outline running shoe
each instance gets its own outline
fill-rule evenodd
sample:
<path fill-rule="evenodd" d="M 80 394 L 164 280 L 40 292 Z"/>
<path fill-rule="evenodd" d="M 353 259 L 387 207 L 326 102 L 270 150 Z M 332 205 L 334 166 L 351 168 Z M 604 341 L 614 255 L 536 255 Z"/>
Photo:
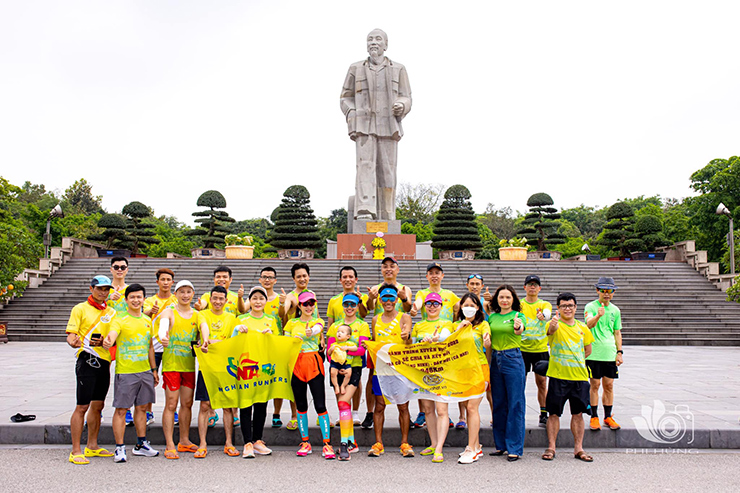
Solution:
<path fill-rule="evenodd" d="M 601 430 L 601 425 L 598 417 L 592 417 L 590 420 L 590 429 L 594 431 L 598 431 Z"/>
<path fill-rule="evenodd" d="M 414 452 L 413 448 L 410 444 L 406 443 L 402 443 L 400 447 L 400 451 L 402 456 L 407 458 L 410 457 L 414 457 Z"/>
<path fill-rule="evenodd" d="M 264 441 L 260 440 L 258 440 L 254 443 L 253 447 L 255 454 L 260 455 L 270 455 L 272 454 L 272 450 L 265 445 Z"/>
<path fill-rule="evenodd" d="M 125 420 L 125 425 L 128 427 L 130 427 L 134 425 L 132 413 L 130 409 L 126 411 Z"/>
<path fill-rule="evenodd" d="M 371 448 L 368 453 L 369 458 L 370 457 L 379 457 L 380 455 L 384 454 L 384 449 L 383 444 L 379 443 L 381 442 L 376 442 Z"/>
<path fill-rule="evenodd" d="M 146 424 L 147 426 L 153 424 L 155 420 L 153 412 L 146 412 Z"/>
<path fill-rule="evenodd" d="M 118 446 L 115 448 L 114 457 L 114 462 L 119 463 L 127 462 L 127 458 L 125 446 Z"/>
<path fill-rule="evenodd" d="M 323 446 L 322 453 L 322 457 L 323 457 L 328 460 L 335 459 L 336 457 L 333 447 L 329 444 L 328 443 Z"/>
<path fill-rule="evenodd" d="M 426 425 L 425 413 L 423 412 L 419 412 L 415 421 L 412 423 L 415 428 L 424 428 Z"/>
<path fill-rule="evenodd" d="M 359 448 L 356 442 L 350 442 L 348 445 L 348 450 L 350 454 L 359 452 Z"/>
<path fill-rule="evenodd" d="M 365 419 L 362 421 L 361 426 L 364 429 L 371 429 L 373 425 L 373 413 L 369 412 L 367 413 L 366 414 Z"/>
<path fill-rule="evenodd" d="M 604 423 L 612 430 L 617 430 L 621 429 L 621 426 L 614 420 L 612 416 L 611 416 L 604 418 Z"/>
<path fill-rule="evenodd" d="M 449 420 L 449 428 L 454 428 L 455 426 L 455 425 L 451 419 L 452 418 L 448 418 Z"/>
<path fill-rule="evenodd" d="M 358 426 L 361 425 L 362 421 L 359 416 L 359 411 L 354 411 L 353 409 L 352 414 L 352 416 L 354 425 Z"/>
<path fill-rule="evenodd" d="M 302 442 L 299 449 L 296 454 L 300 456 L 304 457 L 310 454 L 312 454 L 312 450 L 311 446 L 309 442 Z"/>
<path fill-rule="evenodd" d="M 159 456 L 159 451 L 152 448 L 150 443 L 147 439 L 141 444 L 135 446 L 133 450 L 133 454 L 136 455 L 151 457 Z"/>
<path fill-rule="evenodd" d="M 545 414 L 541 414 L 539 418 L 539 422 L 538 426 L 542 428 L 546 428 L 547 426 L 548 416 Z"/>
<path fill-rule="evenodd" d="M 346 461 L 350 460 L 351 457 L 348 449 L 348 445 L 345 441 L 340 444 L 340 448 L 338 460 L 342 461 Z"/>
<path fill-rule="evenodd" d="M 174 425 L 178 425 L 179 423 L 179 417 L 178 412 L 175 412 L 174 415 Z"/>
<path fill-rule="evenodd" d="M 475 451 L 469 447 L 466 447 L 464 451 L 459 455 L 458 463 L 463 464 L 470 464 L 477 461 L 477 455 Z"/>
<path fill-rule="evenodd" d="M 242 455 L 243 458 L 248 459 L 254 459 L 255 457 L 255 450 L 253 444 L 249 443 L 246 443 L 244 447 Z"/>

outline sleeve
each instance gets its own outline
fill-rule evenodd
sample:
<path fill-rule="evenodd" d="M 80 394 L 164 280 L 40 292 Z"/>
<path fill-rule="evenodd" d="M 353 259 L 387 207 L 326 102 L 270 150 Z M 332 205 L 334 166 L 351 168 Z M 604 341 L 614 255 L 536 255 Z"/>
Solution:
<path fill-rule="evenodd" d="M 283 328 L 283 335 L 287 336 L 291 336 L 292 335 L 292 331 L 293 325 L 292 320 L 289 320 L 285 325 Z"/>
<path fill-rule="evenodd" d="M 586 325 L 587 324 L 583 324 L 584 338 L 584 346 L 587 345 L 594 343 L 594 339 L 590 330 Z"/>
<path fill-rule="evenodd" d="M 399 79 L 399 91 L 397 101 L 404 104 L 404 112 L 401 118 L 405 117 L 410 111 L 412 102 L 410 84 L 405 66 L 400 70 Z"/>
<path fill-rule="evenodd" d="M 327 354 L 331 353 L 331 347 L 336 341 L 336 334 L 338 325 L 337 321 L 328 328 L 326 335 L 327 347 Z"/>
<path fill-rule="evenodd" d="M 442 329 L 439 334 L 439 342 L 444 342 L 451 334 L 451 324 L 449 325 L 445 325 Z"/>
<path fill-rule="evenodd" d="M 153 302 L 152 297 L 150 297 L 145 299 L 142 309 L 142 312 L 145 312 L 149 310 L 153 307 Z"/>
<path fill-rule="evenodd" d="M 450 299 L 452 303 L 453 306 L 459 302 L 461 298 L 455 293 L 451 291 L 450 290 L 451 296 L 450 294 Z"/>
<path fill-rule="evenodd" d="M 200 300 L 203 305 L 204 303 L 204 308 L 203 306 L 202 310 L 205 310 L 209 308 L 209 301 L 210 297 L 209 293 L 205 293 L 201 296 Z"/>
<path fill-rule="evenodd" d="M 414 299 L 414 304 L 417 300 L 421 299 L 423 302 L 423 290 L 421 290 L 417 292 Z"/>
<path fill-rule="evenodd" d="M 594 310 L 594 307 L 593 302 L 589 302 L 584 308 L 584 320 L 586 320 L 589 318 L 597 315 L 597 311 Z"/>
<path fill-rule="evenodd" d="M 620 331 L 622 330 L 621 311 L 622 310 L 617 309 L 616 312 L 615 318 L 614 327 L 613 331 Z"/>
<path fill-rule="evenodd" d="M 66 329 L 66 333 L 70 333 L 79 334 L 80 326 L 82 319 L 80 306 L 76 305 L 72 310 L 67 325 Z"/>
<path fill-rule="evenodd" d="M 354 96 L 355 94 L 355 77 L 353 69 L 355 67 L 350 66 L 345 79 L 340 96 L 340 107 L 343 113 L 346 117 L 350 111 L 356 109 Z"/>
<path fill-rule="evenodd" d="M 363 341 L 370 339 L 370 334 L 369 327 L 367 323 L 363 322 L 360 329 L 359 334 L 357 349 L 351 350 L 347 352 L 348 355 L 355 356 L 362 356 L 365 354 L 366 350 L 362 344 Z"/>

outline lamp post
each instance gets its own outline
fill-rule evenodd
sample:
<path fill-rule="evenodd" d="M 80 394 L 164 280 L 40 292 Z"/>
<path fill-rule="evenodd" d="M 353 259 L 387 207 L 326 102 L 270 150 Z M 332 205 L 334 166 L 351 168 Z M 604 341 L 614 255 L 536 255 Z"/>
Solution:
<path fill-rule="evenodd" d="M 43 258 L 49 259 L 49 248 L 51 244 L 51 239 L 50 226 L 52 218 L 60 217 L 64 217 L 60 204 L 57 204 L 50 212 L 47 221 L 45 234 L 43 236 L 43 244 L 45 248 L 45 257 Z"/>
<path fill-rule="evenodd" d="M 734 228 L 733 219 L 731 215 L 730 210 L 722 203 L 720 203 L 717 208 L 715 212 L 718 215 L 726 215 L 729 219 L 729 235 L 730 257 L 731 273 L 734 278 L 735 275 L 735 266 L 734 243 Z"/>

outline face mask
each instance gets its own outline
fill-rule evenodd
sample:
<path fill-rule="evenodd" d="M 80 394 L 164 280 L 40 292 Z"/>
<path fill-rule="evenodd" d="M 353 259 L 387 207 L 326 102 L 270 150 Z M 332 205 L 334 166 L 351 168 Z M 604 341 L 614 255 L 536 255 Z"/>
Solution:
<path fill-rule="evenodd" d="M 474 317 L 477 311 L 477 307 L 464 306 L 462 309 L 463 313 L 466 318 L 469 318 Z"/>

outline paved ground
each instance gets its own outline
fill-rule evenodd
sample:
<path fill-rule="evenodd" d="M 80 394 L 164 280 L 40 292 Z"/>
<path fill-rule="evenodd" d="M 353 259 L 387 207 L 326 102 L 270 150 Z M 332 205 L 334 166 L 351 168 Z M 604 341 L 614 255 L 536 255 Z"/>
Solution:
<path fill-rule="evenodd" d="M 587 447 L 611 448 L 679 447 L 688 448 L 740 448 L 740 348 L 696 347 L 659 347 L 627 346 L 625 358 L 616 387 L 615 417 L 624 428 L 618 432 L 604 431 L 597 433 L 587 432 Z M 68 443 L 68 423 L 74 404 L 74 351 L 63 343 L 32 343 L 14 342 L 0 346 L 0 443 Z M 537 427 L 538 406 L 533 378 L 530 374 L 527 389 L 527 446 L 539 447 L 545 444 L 544 430 Z M 297 442 L 296 432 L 266 429 L 266 442 L 277 445 L 289 445 Z M 388 442 L 395 445 L 398 437 L 397 412 L 389 405 L 386 418 Z M 163 392 L 160 386 L 155 412 L 157 422 L 150 432 L 153 442 L 159 442 Z M 101 436 L 102 444 L 110 436 L 111 404 L 113 391 L 111 386 L 104 412 L 104 429 Z M 465 443 L 467 433 L 451 429 L 448 443 L 455 447 Z M 34 422 L 14 424 L 8 418 L 18 412 L 37 415 Z M 358 430 L 356 435 L 360 445 L 369 446 L 375 440 L 372 431 Z M 410 439 L 414 445 L 422 445 L 427 439 L 424 430 L 414 430 Z M 652 428 L 664 442 L 646 439 L 637 428 L 641 426 L 642 431 Z M 327 392 L 329 413 L 335 420 L 338 414 L 332 392 Z M 492 415 L 486 402 L 481 405 L 482 423 L 489 423 Z M 491 446 L 491 433 L 486 428 L 481 435 L 483 446 Z M 211 431 L 214 443 L 221 443 L 221 424 Z M 663 404 L 666 412 L 661 416 L 656 407 L 656 401 Z M 289 415 L 287 404 L 282 413 L 283 422 L 287 422 Z M 450 414 L 455 421 L 459 412 L 451 405 Z M 312 410 L 309 414 L 311 425 L 315 423 L 315 415 Z M 644 406 L 647 412 L 645 421 L 640 421 Z M 412 402 L 413 414 L 419 409 Z M 360 410 L 365 410 L 364 397 Z"/>
<path fill-rule="evenodd" d="M 375 492 L 486 491 L 539 491 L 572 493 L 602 491 L 668 491 L 735 492 L 740 489 L 740 479 L 735 473 L 740 467 L 740 453 L 724 451 L 649 454 L 593 450 L 594 462 L 589 464 L 576 461 L 563 449 L 552 463 L 539 459 L 540 451 L 527 449 L 522 460 L 510 464 L 500 457 L 485 456 L 477 463 L 465 466 L 455 463 L 451 454 L 445 454 L 446 460 L 441 464 L 432 464 L 429 457 L 402 458 L 390 453 L 376 459 L 357 454 L 349 462 L 325 461 L 317 454 L 304 458 L 295 457 L 293 450 L 278 450 L 272 456 L 246 460 L 214 454 L 201 461 L 189 457 L 174 461 L 157 458 L 132 457 L 127 464 L 116 464 L 109 458 L 94 459 L 89 466 L 74 466 L 65 462 L 68 446 L 46 446 L 31 448 L 0 446 L 0 473 L 3 491 L 28 491 L 31 484 L 34 490 L 52 490 L 56 492 L 79 492 L 81 488 L 94 491 L 270 491 Z"/>

